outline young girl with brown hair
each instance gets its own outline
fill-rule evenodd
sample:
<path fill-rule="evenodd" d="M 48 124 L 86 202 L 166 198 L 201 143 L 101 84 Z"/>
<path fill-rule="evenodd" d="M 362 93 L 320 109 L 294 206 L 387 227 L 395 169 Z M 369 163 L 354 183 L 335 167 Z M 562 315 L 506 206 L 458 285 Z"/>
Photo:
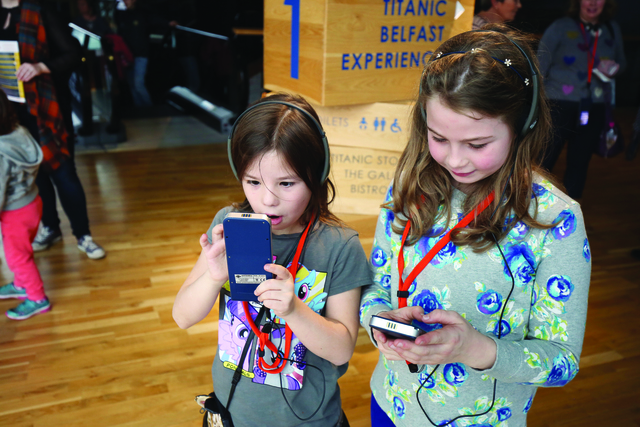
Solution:
<path fill-rule="evenodd" d="M 232 167 L 241 181 L 246 198 L 243 203 L 222 209 L 216 215 L 208 231 L 200 239 L 201 255 L 177 295 L 172 315 L 180 328 L 188 328 L 205 318 L 220 294 L 220 317 L 218 331 L 218 349 L 212 369 L 217 412 L 236 426 L 276 425 L 281 426 L 348 426 L 341 410 L 338 378 L 344 374 L 354 349 L 358 331 L 358 313 L 360 287 L 371 283 L 365 255 L 356 232 L 343 226 L 328 208 L 333 195 L 333 185 L 328 177 L 329 152 L 317 114 L 303 98 L 279 94 L 261 100 L 240 116 L 230 137 L 230 159 Z M 261 283 L 255 291 L 259 302 L 255 304 L 232 300 L 229 295 L 227 264 L 222 222 L 226 214 L 233 211 L 267 214 L 271 220 L 274 263 L 265 265 L 264 270 L 274 274 L 275 278 Z M 251 250 L 253 242 L 247 242 L 247 251 Z"/>
<path fill-rule="evenodd" d="M 362 291 L 361 324 L 368 329 L 381 354 L 372 379 L 372 426 L 438 426 L 495 425 L 523 426 L 538 386 L 563 386 L 576 375 L 583 340 L 590 275 L 590 254 L 580 207 L 550 181 L 537 162 L 550 136 L 549 110 L 542 87 L 538 83 L 538 66 L 527 37 L 496 24 L 483 31 L 462 33 L 441 44 L 425 67 L 412 119 L 412 132 L 379 217 L 371 259 L 375 283 Z M 368 327 L 373 314 L 416 326 L 427 332 L 412 341 L 392 338 Z"/>

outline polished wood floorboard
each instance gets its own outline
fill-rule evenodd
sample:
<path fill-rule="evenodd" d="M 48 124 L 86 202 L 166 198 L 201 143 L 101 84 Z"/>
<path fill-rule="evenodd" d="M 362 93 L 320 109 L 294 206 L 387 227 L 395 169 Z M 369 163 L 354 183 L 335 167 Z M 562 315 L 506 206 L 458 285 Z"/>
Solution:
<path fill-rule="evenodd" d="M 201 418 L 193 396 L 211 391 L 210 366 L 216 349 L 217 311 L 212 312 L 204 321 L 184 332 L 172 321 L 171 310 L 175 294 L 200 253 L 198 239 L 218 209 L 241 197 L 241 192 L 228 167 L 224 144 L 140 151 L 83 154 L 77 158 L 78 169 L 86 191 L 93 236 L 109 252 L 106 260 L 92 261 L 79 251 L 63 214 L 63 242 L 35 256 L 54 310 L 22 322 L 0 319 L 0 426 L 23 427 L 86 426 L 199 426 Z M 611 159 L 594 158 L 583 202 L 593 257 L 593 271 L 586 336 L 579 375 L 564 388 L 540 389 L 529 416 L 531 426 L 600 426 L 609 425 L 640 426 L 640 331 L 637 321 L 640 298 L 640 261 L 629 256 L 632 249 L 640 247 L 640 157 L 629 163 L 621 156 Z M 340 380 L 344 408 L 353 427 L 369 426 L 369 378 L 378 356 L 365 334 L 361 335 L 347 374 Z M 374 216 L 346 215 L 342 217 L 359 232 L 366 251 L 370 250 L 376 220 Z M 0 280 L 4 284 L 13 278 L 2 260 L 0 264 Z M 13 300 L 2 300 L 0 307 L 4 312 L 16 304 Z"/>

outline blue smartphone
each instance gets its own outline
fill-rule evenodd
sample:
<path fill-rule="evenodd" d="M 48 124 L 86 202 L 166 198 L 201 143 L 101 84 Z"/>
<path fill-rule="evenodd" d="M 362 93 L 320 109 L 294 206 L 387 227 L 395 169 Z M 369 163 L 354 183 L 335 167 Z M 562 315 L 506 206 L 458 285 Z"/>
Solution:
<path fill-rule="evenodd" d="M 273 277 L 271 273 L 264 271 L 264 265 L 273 262 L 272 251 L 271 220 L 266 214 L 238 213 L 233 212 L 226 215 L 223 221 L 224 234 L 231 299 L 239 301 L 257 301 L 257 296 L 253 294 L 259 284 Z"/>

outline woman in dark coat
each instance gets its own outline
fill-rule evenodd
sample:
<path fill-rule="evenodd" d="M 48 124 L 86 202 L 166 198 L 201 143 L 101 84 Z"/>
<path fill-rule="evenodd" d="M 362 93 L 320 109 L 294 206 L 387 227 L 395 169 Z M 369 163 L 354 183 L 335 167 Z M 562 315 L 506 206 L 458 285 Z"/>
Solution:
<path fill-rule="evenodd" d="M 39 193 L 43 201 L 43 214 L 41 226 L 33 243 L 34 251 L 45 250 L 62 238 L 56 204 L 56 188 L 62 206 L 70 221 L 73 233 L 78 241 L 78 248 L 93 259 L 103 258 L 106 252 L 91 237 L 84 190 L 77 174 L 73 154 L 73 129 L 68 82 L 71 73 L 81 60 L 81 52 L 79 44 L 71 35 L 68 27 L 57 18 L 53 11 L 45 9 L 37 0 L 2 0 L 0 11 L 0 39 L 19 42 L 21 65 L 15 77 L 24 83 L 26 103 L 13 102 L 20 123 L 28 129 L 41 146 L 44 156 L 37 179 Z"/>

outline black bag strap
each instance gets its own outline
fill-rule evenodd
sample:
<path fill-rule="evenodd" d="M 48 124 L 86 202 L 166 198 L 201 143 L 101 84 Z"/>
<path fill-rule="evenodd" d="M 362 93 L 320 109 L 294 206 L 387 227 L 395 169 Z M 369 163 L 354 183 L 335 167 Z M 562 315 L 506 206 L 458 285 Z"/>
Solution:
<path fill-rule="evenodd" d="M 248 351 L 251 347 L 252 342 L 255 335 L 252 330 L 251 331 L 244 346 L 239 360 L 238 365 L 235 371 L 232 379 L 230 391 L 226 406 L 225 411 L 230 414 L 228 410 L 235 391 L 237 385 L 242 377 L 242 373 L 244 361 L 247 355 Z M 263 305 L 258 313 L 256 317 L 256 324 L 260 324 L 263 317 L 266 311 L 266 307 Z M 247 313 L 247 317 L 251 314 Z"/>

